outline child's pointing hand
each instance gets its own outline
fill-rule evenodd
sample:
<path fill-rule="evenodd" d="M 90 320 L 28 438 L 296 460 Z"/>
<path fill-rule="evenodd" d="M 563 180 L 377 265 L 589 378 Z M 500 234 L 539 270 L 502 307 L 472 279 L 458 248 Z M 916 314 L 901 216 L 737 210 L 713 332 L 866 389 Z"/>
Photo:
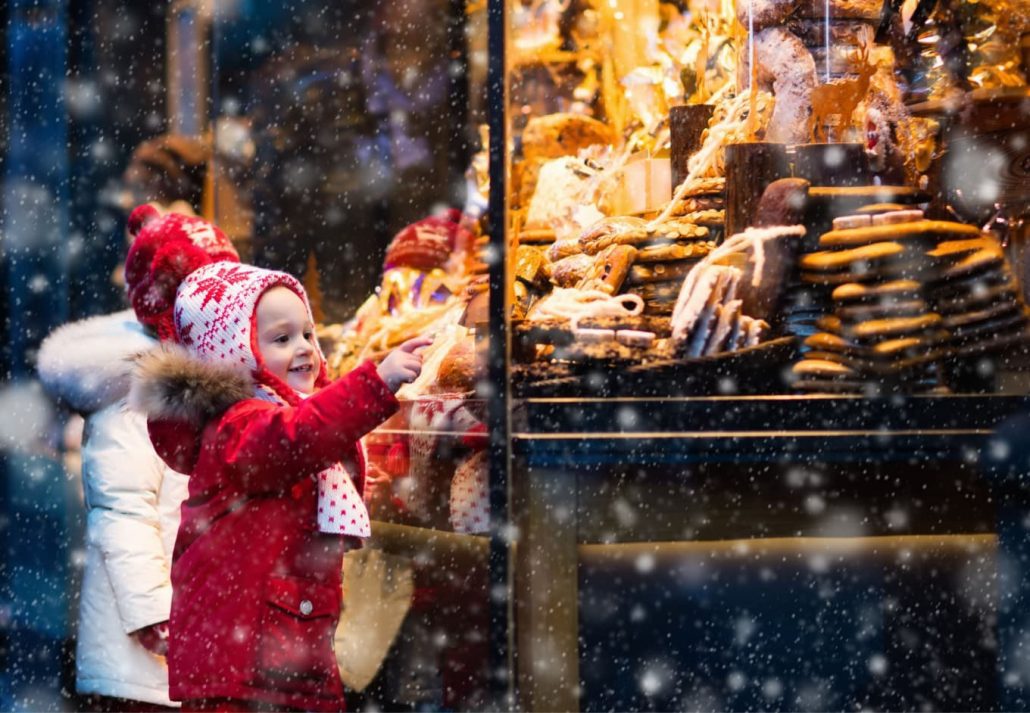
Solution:
<path fill-rule="evenodd" d="M 394 394 L 402 384 L 410 383 L 418 377 L 422 368 L 422 359 L 421 352 L 432 343 L 433 339 L 429 337 L 416 337 L 405 342 L 388 354 L 379 365 L 377 370 L 380 377 Z"/>

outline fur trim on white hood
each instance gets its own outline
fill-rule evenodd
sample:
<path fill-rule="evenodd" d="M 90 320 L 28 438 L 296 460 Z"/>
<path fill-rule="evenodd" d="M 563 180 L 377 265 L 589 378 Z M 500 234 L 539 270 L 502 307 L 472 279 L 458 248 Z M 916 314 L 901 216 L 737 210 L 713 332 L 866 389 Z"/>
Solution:
<path fill-rule="evenodd" d="M 129 391 L 134 359 L 141 353 L 153 348 L 157 341 L 145 333 L 132 310 L 126 310 L 117 313 L 85 319 L 59 327 L 44 340 L 38 355 L 37 370 L 44 387 L 50 396 L 66 403 L 76 411 L 86 414 L 94 412 L 126 396 Z"/>
<path fill-rule="evenodd" d="M 255 396 L 255 385 L 252 377 L 241 367 L 230 367 L 203 362 L 178 345 L 163 344 L 137 358 L 129 400 L 131 408 L 146 415 L 151 420 L 183 421 L 199 426 L 211 418 L 219 415 L 235 403 Z"/>

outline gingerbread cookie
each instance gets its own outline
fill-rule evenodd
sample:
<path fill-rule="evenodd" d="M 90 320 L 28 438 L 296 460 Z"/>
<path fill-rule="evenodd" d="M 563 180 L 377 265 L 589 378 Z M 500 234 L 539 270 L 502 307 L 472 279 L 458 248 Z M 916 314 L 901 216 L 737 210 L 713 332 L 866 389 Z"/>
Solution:
<path fill-rule="evenodd" d="M 937 327 L 942 324 L 942 317 L 934 312 L 908 317 L 894 317 L 870 320 L 850 326 L 846 329 L 846 333 L 860 343 L 871 343 L 885 341 L 895 337 L 915 335 Z"/>
<path fill-rule="evenodd" d="M 681 281 L 698 262 L 698 260 L 679 260 L 674 261 L 634 264 L 631 269 L 626 283 L 631 285 L 660 282 Z"/>
<path fill-rule="evenodd" d="M 670 262 L 684 260 L 698 260 L 708 255 L 714 247 L 713 243 L 706 241 L 678 241 L 668 243 L 647 245 L 638 247 L 637 263 L 651 263 Z"/>
<path fill-rule="evenodd" d="M 662 239 L 677 240 L 698 239 L 707 235 L 707 231 L 700 228 L 697 224 L 687 220 L 681 219 L 673 218 L 649 228 L 648 231 L 655 239 Z"/>
<path fill-rule="evenodd" d="M 992 246 L 988 248 L 982 248 L 958 260 L 949 266 L 940 270 L 935 280 L 947 282 L 957 280 L 1000 270 L 1004 264 L 1004 254 L 1000 246 Z"/>
<path fill-rule="evenodd" d="M 842 320 L 853 324 L 873 320 L 891 317 L 906 317 L 917 316 L 927 312 L 928 308 L 924 300 L 920 299 L 912 300 L 892 300 L 871 304 L 862 304 L 850 306 L 841 306 L 837 308 L 836 313 Z"/>
<path fill-rule="evenodd" d="M 834 288 L 831 296 L 834 301 L 842 304 L 873 303 L 885 300 L 897 300 L 916 299 L 920 297 L 922 293 L 921 283 L 914 280 L 902 279 L 871 285 L 867 285 L 855 283 L 846 283 Z"/>
<path fill-rule="evenodd" d="M 900 224 L 878 225 L 830 231 L 820 236 L 819 245 L 828 248 L 846 248 L 881 242 L 936 242 L 943 238 L 953 237 L 956 239 L 978 237 L 982 234 L 977 227 L 947 221 L 919 220 Z"/>
<path fill-rule="evenodd" d="M 724 225 L 725 221 L 725 210 L 708 210 L 692 212 L 681 216 L 680 220 L 702 226 L 709 227 L 715 226 L 720 227 Z"/>
<path fill-rule="evenodd" d="M 637 252 L 634 247 L 626 245 L 613 245 L 598 253 L 591 266 L 576 287 L 583 290 L 597 289 L 612 295 L 620 290 L 629 273 Z"/>

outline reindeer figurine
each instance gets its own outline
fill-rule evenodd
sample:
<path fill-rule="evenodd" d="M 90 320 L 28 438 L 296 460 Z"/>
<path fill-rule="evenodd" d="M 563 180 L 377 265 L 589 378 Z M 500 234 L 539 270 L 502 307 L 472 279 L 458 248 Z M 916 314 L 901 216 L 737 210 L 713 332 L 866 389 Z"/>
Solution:
<path fill-rule="evenodd" d="M 869 46 L 864 44 L 858 56 L 857 76 L 832 80 L 813 89 L 811 96 L 811 113 L 809 125 L 809 133 L 814 143 L 827 143 L 830 138 L 828 129 L 830 117 L 840 116 L 839 126 L 841 135 L 847 129 L 854 111 L 866 96 L 871 80 L 877 69 L 876 60 L 869 60 Z"/>

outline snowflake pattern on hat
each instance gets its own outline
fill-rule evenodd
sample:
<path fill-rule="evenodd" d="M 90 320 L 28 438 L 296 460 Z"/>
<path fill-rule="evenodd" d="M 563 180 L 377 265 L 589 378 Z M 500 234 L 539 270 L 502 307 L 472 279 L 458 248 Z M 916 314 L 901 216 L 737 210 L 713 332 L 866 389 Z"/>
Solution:
<path fill-rule="evenodd" d="M 253 328 L 257 303 L 264 292 L 275 286 L 284 286 L 298 294 L 307 306 L 307 301 L 300 283 L 290 275 L 242 264 L 221 262 L 201 267 L 187 276 L 178 289 L 175 302 L 174 321 L 180 343 L 197 356 L 207 361 L 239 363 L 254 371 L 260 366 L 252 348 Z"/>
<path fill-rule="evenodd" d="M 221 262 L 204 266 L 191 273 L 178 288 L 175 304 L 174 321 L 179 342 L 196 356 L 205 361 L 240 365 L 248 370 L 256 380 L 256 397 L 282 406 L 295 406 L 304 398 L 270 373 L 254 349 L 254 338 L 257 305 L 263 293 L 273 287 L 281 286 L 290 289 L 301 298 L 313 323 L 306 294 L 298 281 L 288 274 L 239 264 Z M 317 519 L 319 530 L 326 533 L 370 537 L 370 524 L 367 510 L 350 474 L 342 463 L 337 463 L 317 475 L 318 493 Z M 321 364 L 320 381 L 325 379 L 325 359 L 319 348 Z"/>

